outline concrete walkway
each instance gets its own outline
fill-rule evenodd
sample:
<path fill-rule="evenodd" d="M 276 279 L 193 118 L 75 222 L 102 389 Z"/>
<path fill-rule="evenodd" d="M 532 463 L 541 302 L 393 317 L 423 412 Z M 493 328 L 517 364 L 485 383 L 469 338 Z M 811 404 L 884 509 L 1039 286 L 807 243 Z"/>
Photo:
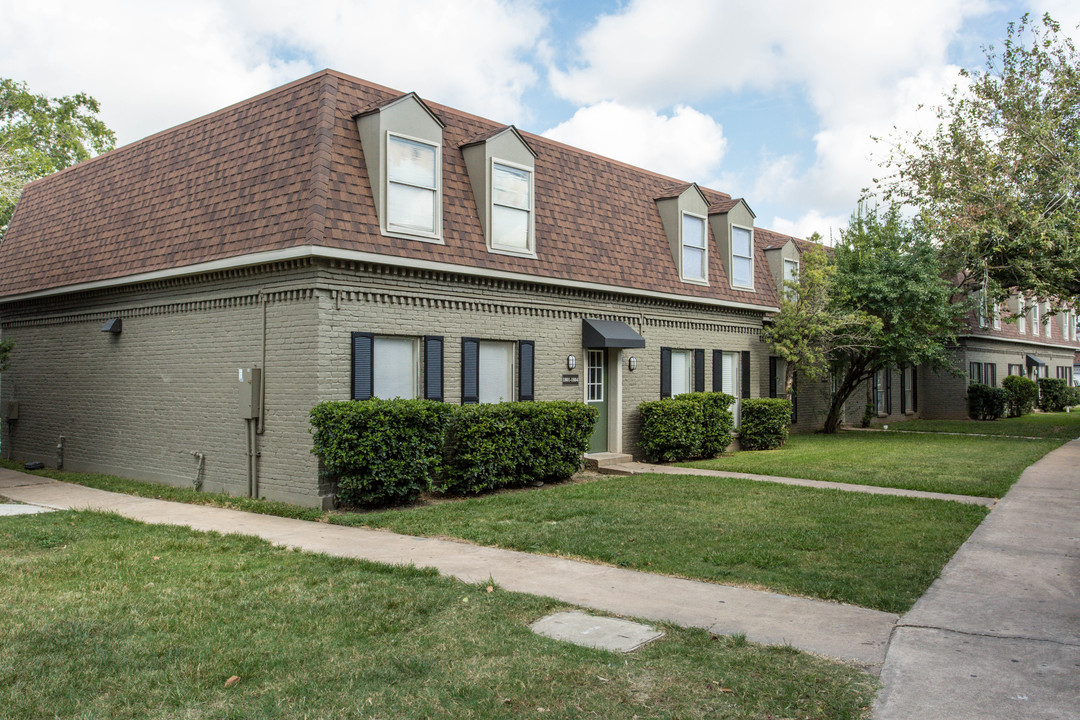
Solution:
<path fill-rule="evenodd" d="M 1080 717 L 1080 440 L 1073 440 L 1030 466 L 945 568 L 939 579 L 901 620 L 893 635 L 882 674 L 884 687 L 875 706 L 876 720 L 905 720 L 918 718 L 1051 720 Z"/>
<path fill-rule="evenodd" d="M 680 467 L 671 465 L 659 465 L 637 462 L 628 462 L 610 466 L 607 470 L 633 475 L 647 473 L 658 473 L 714 477 L 735 478 L 823 489 L 832 489 L 859 493 L 941 500 L 992 507 L 997 503 L 997 499 L 991 498 L 903 489 L 827 481 L 822 481 L 736 472 Z"/>
<path fill-rule="evenodd" d="M 720 634 L 743 634 L 754 643 L 789 644 L 796 648 L 856 663 L 873 672 L 879 672 L 897 615 L 853 606 L 703 582 L 699 582 L 588 563 L 443 540 L 412 537 L 382 531 L 353 528 L 138 497 L 102 491 L 0 468 L 0 494 L 17 501 L 60 509 L 88 509 L 113 512 L 143 522 L 187 526 L 197 530 L 254 535 L 276 544 L 331 555 L 432 568 L 470 583 L 487 581 L 491 577 L 503 589 L 540 595 L 607 612 L 707 629 Z"/>

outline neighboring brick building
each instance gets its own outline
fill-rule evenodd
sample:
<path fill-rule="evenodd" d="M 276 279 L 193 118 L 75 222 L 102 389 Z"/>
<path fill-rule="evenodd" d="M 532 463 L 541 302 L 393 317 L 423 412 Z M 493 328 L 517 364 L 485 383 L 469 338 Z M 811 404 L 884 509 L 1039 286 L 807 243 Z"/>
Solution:
<path fill-rule="evenodd" d="M 0 250 L 0 332 L 18 344 L 0 390 L 4 451 L 12 457 L 180 485 L 201 482 L 203 488 L 325 506 L 333 500 L 309 451 L 308 412 L 319 400 L 410 394 L 457 403 L 504 399 L 583 399 L 602 409 L 594 450 L 636 451 L 639 402 L 692 389 L 725 389 L 741 397 L 768 395 L 770 361 L 759 332 L 778 301 L 764 249 L 768 232 L 755 231 L 753 214 L 742 200 L 601 157 L 335 72 L 324 71 L 34 182 L 26 188 Z"/>

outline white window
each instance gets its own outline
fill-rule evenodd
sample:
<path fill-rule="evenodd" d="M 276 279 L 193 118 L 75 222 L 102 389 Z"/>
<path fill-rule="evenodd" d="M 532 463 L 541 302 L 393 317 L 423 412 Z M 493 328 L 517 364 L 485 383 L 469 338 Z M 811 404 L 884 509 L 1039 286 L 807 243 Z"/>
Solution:
<path fill-rule="evenodd" d="M 692 392 L 692 382 L 691 377 L 693 354 L 691 350 L 671 350 L 671 396 Z"/>
<path fill-rule="evenodd" d="M 875 413 L 884 415 L 887 411 L 888 369 L 882 369 L 876 372 L 875 392 L 874 399 Z"/>
<path fill-rule="evenodd" d="M 704 219 L 684 212 L 682 218 L 682 279 L 706 281 L 707 254 L 706 249 L 706 225 Z"/>
<path fill-rule="evenodd" d="M 1070 339 L 1070 331 L 1069 326 L 1070 312 L 1064 309 L 1060 314 L 1060 320 L 1063 339 L 1067 340 Z"/>
<path fill-rule="evenodd" d="M 901 371 L 903 375 L 904 393 L 903 397 L 904 411 L 910 414 L 914 409 L 914 379 L 915 367 L 911 365 L 904 365 Z"/>
<path fill-rule="evenodd" d="M 736 352 L 723 352 L 721 359 L 721 391 L 736 398 L 732 410 L 736 427 L 740 426 L 741 412 L 741 400 L 739 391 L 740 385 L 740 355 Z"/>
<path fill-rule="evenodd" d="M 1045 335 L 1048 339 L 1052 337 L 1052 321 L 1050 316 L 1051 308 L 1048 302 L 1045 309 L 1045 318 L 1044 325 Z"/>
<path fill-rule="evenodd" d="M 1017 302 L 1018 312 L 1017 327 L 1020 334 L 1026 334 L 1026 323 L 1025 304 L 1023 298 L 1018 298 Z"/>
<path fill-rule="evenodd" d="M 978 320 L 978 324 L 980 328 L 987 328 L 987 300 L 984 292 L 980 292 L 976 294 L 976 312 Z"/>
<path fill-rule="evenodd" d="M 600 350 L 588 350 L 587 379 L 586 396 L 587 402 L 604 402 L 604 351 Z"/>
<path fill-rule="evenodd" d="M 439 149 L 436 145 L 395 135 L 387 134 L 387 229 L 438 237 L 440 231 L 439 212 Z"/>
<path fill-rule="evenodd" d="M 418 356 L 416 339 L 404 337 L 375 337 L 373 344 L 373 395 L 378 398 L 387 399 L 401 398 L 412 399 L 417 397 Z"/>
<path fill-rule="evenodd" d="M 784 259 L 784 279 L 787 281 L 797 283 L 799 280 L 799 261 Z"/>
<path fill-rule="evenodd" d="M 1040 304 L 1036 301 L 1031 307 L 1032 333 L 1033 336 L 1040 336 Z"/>
<path fill-rule="evenodd" d="M 993 310 L 993 317 L 992 321 L 994 330 L 1001 330 L 1001 307 L 999 304 L 995 304 Z"/>
<path fill-rule="evenodd" d="M 753 288 L 753 253 L 752 232 L 748 229 L 735 226 L 732 230 L 732 261 L 731 284 L 738 287 Z"/>
<path fill-rule="evenodd" d="M 493 247 L 528 252 L 532 252 L 531 227 L 533 173 L 529 170 L 493 162 L 492 171 L 492 222 L 491 242 Z"/>
<path fill-rule="evenodd" d="M 479 346 L 479 403 L 494 403 L 514 400 L 514 352 L 515 344 L 511 342 L 496 342 L 480 341 Z"/>

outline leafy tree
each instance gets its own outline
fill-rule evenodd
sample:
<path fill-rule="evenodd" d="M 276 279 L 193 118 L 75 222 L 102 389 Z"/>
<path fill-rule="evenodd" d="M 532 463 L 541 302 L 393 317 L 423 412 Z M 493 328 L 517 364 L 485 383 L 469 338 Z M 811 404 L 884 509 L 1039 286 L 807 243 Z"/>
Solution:
<path fill-rule="evenodd" d="M 1072 299 L 1080 296 L 1080 54 L 1048 14 L 1038 23 L 1025 14 L 1019 23 L 1010 23 L 1001 53 L 988 47 L 986 70 L 961 72 L 964 79 L 937 109 L 939 125 L 933 135 L 911 134 L 896 144 L 887 163 L 894 172 L 882 181 L 888 199 L 900 201 L 917 209 L 930 235 L 941 243 L 948 271 L 956 273 L 962 284 L 974 289 L 985 284 L 993 301 L 1003 301 L 1013 289 L 1045 300 Z"/>
<path fill-rule="evenodd" d="M 112 149 L 115 145 L 115 136 L 97 116 L 99 105 L 95 99 L 83 93 L 54 99 L 31 93 L 26 83 L 0 78 L 0 240 L 6 230 L 23 186 L 29 182 Z"/>
<path fill-rule="evenodd" d="M 785 398 L 792 399 L 794 374 L 812 381 L 820 381 L 827 376 L 835 355 L 844 352 L 870 349 L 881 323 L 880 319 L 859 310 L 834 307 L 831 297 L 837 267 L 829 251 L 820 246 L 812 246 L 801 255 L 798 281 L 784 281 L 784 291 L 780 299 L 780 311 L 764 329 L 763 338 L 772 348 L 774 353 L 785 360 L 787 368 L 784 387 Z"/>
<path fill-rule="evenodd" d="M 9 367 L 9 358 L 11 350 L 14 348 L 14 343 L 10 341 L 0 341 L 0 373 Z"/>
<path fill-rule="evenodd" d="M 858 387 L 884 368 L 927 364 L 930 368 L 955 370 L 950 349 L 968 307 L 965 303 L 953 303 L 954 286 L 946 276 L 939 252 L 919 222 L 904 219 L 898 206 L 894 205 L 882 214 L 875 209 L 860 206 L 835 249 L 836 272 L 832 282 L 829 306 L 833 313 L 863 313 L 877 320 L 864 326 L 871 334 L 867 342 L 834 348 L 829 356 L 838 382 L 823 429 L 830 434 L 838 429 L 844 404 Z"/>

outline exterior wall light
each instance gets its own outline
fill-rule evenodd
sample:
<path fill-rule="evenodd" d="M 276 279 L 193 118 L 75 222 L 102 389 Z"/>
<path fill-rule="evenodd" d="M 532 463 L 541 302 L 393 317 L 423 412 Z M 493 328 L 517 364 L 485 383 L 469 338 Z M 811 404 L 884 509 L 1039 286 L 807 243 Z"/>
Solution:
<path fill-rule="evenodd" d="M 635 356 L 631 356 L 628 361 L 628 366 L 630 371 L 633 372 L 637 367 L 637 360 Z"/>
<path fill-rule="evenodd" d="M 576 366 L 577 360 L 575 356 L 572 354 L 567 357 L 567 366 L 568 370 L 573 370 Z"/>

